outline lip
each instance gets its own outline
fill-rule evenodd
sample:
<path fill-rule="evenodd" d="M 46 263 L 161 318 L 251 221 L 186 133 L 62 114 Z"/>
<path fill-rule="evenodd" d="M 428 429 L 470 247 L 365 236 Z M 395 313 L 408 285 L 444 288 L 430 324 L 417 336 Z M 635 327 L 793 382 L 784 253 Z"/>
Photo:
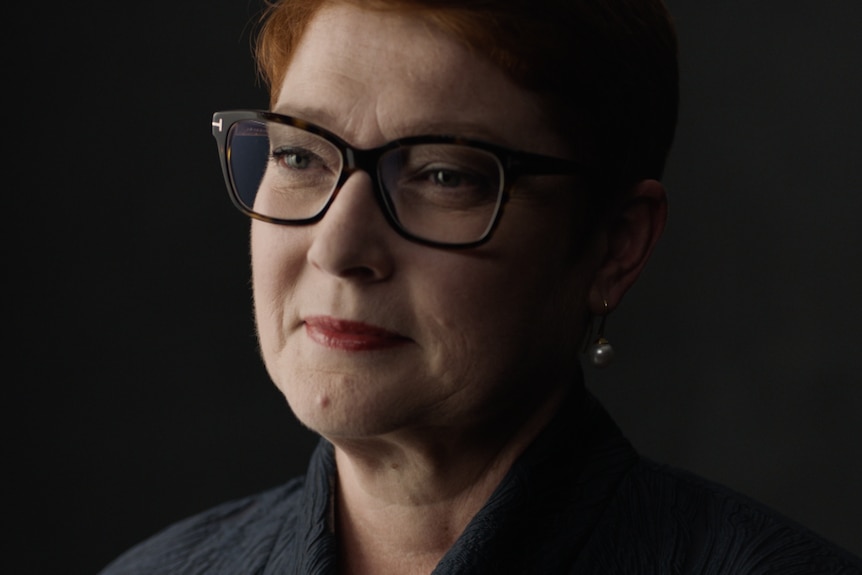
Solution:
<path fill-rule="evenodd" d="M 409 339 L 401 335 L 383 328 L 364 323 L 325 316 L 311 316 L 304 319 L 305 331 L 311 340 L 323 346 L 334 349 L 348 351 L 367 351 L 378 350 L 395 347 L 407 343 Z"/>

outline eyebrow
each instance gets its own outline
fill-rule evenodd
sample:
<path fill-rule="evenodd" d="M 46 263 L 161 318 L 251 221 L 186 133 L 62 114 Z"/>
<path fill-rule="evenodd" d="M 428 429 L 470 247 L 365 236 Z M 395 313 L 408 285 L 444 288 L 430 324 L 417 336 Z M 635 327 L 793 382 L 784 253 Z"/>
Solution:
<path fill-rule="evenodd" d="M 315 106 L 306 106 L 294 107 L 286 105 L 279 105 L 272 109 L 272 112 L 292 117 L 316 124 L 322 127 L 329 129 L 335 122 L 338 116 L 321 107 Z"/>
<path fill-rule="evenodd" d="M 394 134 L 388 141 L 414 136 L 434 135 L 447 136 L 454 136 L 480 140 L 495 144 L 511 147 L 513 143 L 508 141 L 482 124 L 470 120 L 439 121 L 427 119 L 418 119 L 415 123 L 404 123 L 395 127 Z M 333 128 L 341 117 L 320 106 L 300 106 L 280 105 L 273 108 L 273 112 L 303 120 L 315 124 L 332 132 L 343 138 L 344 134 Z"/>

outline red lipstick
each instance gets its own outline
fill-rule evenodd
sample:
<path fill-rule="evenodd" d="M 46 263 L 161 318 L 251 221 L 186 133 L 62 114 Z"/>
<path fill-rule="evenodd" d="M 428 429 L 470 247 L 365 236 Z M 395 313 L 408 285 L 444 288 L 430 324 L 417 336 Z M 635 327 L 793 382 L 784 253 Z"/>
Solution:
<path fill-rule="evenodd" d="M 315 316 L 305 318 L 304 322 L 306 332 L 311 340 L 321 345 L 334 349 L 349 351 L 364 351 L 384 349 L 407 343 L 408 339 L 398 334 L 382 328 L 359 322 L 337 319 L 326 316 Z"/>

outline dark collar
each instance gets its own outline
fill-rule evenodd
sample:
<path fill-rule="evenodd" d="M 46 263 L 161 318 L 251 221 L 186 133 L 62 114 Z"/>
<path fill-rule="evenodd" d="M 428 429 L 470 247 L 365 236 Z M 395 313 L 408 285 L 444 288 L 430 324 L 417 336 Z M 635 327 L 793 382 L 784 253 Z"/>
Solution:
<path fill-rule="evenodd" d="M 597 523 L 621 480 L 638 459 L 637 454 L 599 402 L 578 382 L 572 389 L 551 422 L 515 463 L 484 506 L 476 515 L 434 571 L 435 575 L 495 573 L 540 573 L 544 575 L 567 571 Z M 297 539 L 296 558 L 302 574 L 335 573 L 336 543 L 331 527 L 332 491 L 336 474 L 333 445 L 322 439 L 312 457 L 306 479 L 302 533 Z"/>

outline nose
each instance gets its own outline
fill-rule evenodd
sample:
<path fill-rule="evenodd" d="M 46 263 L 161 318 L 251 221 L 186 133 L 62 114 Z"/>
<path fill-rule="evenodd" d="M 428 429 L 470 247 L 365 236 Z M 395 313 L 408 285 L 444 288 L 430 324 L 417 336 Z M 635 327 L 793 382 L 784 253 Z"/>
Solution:
<path fill-rule="evenodd" d="M 388 224 L 375 195 L 374 185 L 369 175 L 363 171 L 357 171 L 351 175 L 337 192 L 327 212 L 319 222 L 313 225 L 312 240 L 306 257 L 311 265 L 329 274 L 344 278 L 366 281 L 378 281 L 392 275 L 393 259 L 390 247 L 392 241 L 400 241 L 400 237 Z"/>

